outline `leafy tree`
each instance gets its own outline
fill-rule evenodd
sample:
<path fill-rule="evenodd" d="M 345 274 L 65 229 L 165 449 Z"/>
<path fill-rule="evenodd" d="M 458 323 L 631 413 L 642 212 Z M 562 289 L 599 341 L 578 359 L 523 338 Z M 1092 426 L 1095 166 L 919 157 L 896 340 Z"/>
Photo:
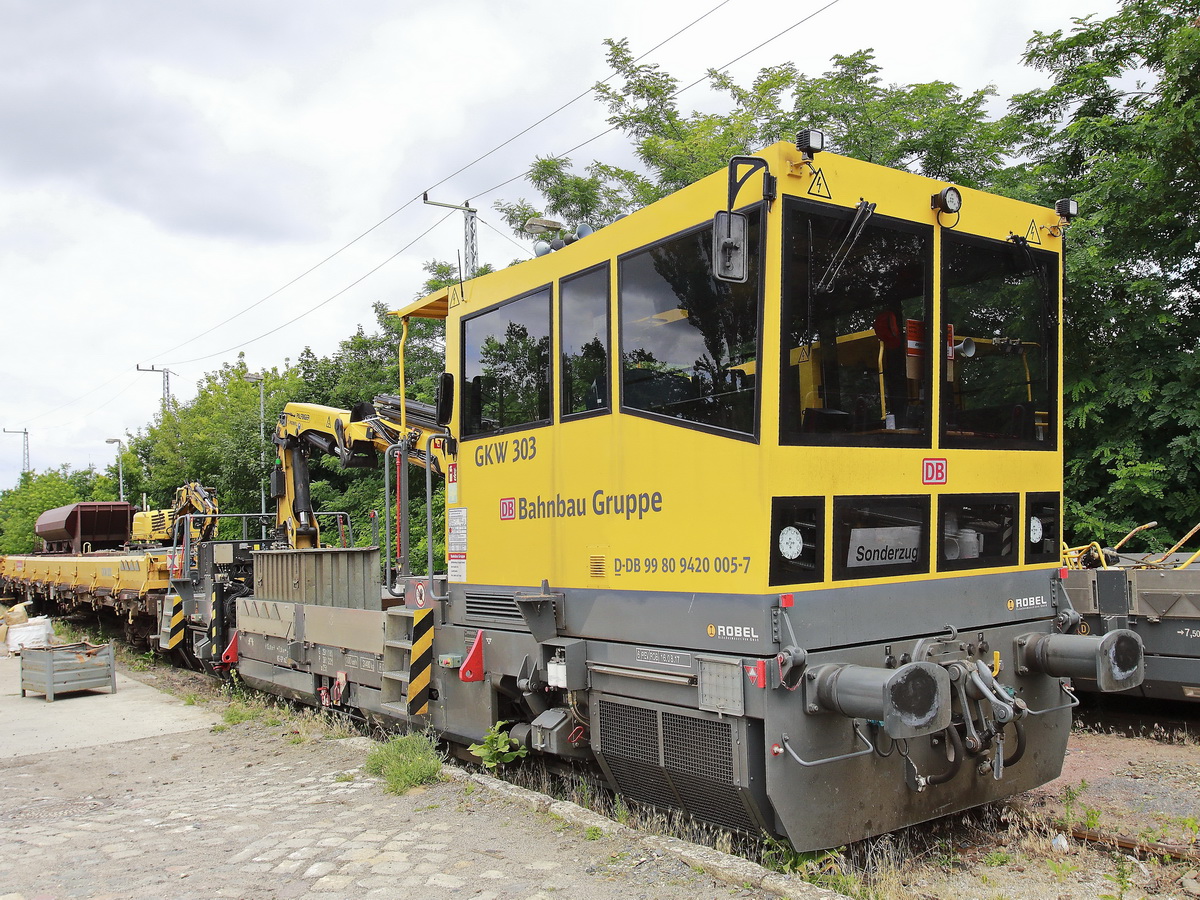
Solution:
<path fill-rule="evenodd" d="M 139 463 L 125 468 L 127 484 L 144 488 L 151 508 L 170 508 L 176 488 L 193 480 L 215 489 L 223 513 L 251 513 L 260 511 L 260 487 L 274 454 L 260 432 L 258 384 L 246 381 L 248 370 L 241 354 L 237 362 L 206 374 L 193 401 L 161 408 L 154 422 L 129 440 L 129 450 Z M 283 406 L 299 392 L 299 376 L 291 369 L 281 373 L 274 369 L 264 372 L 264 420 L 268 437 Z"/>
<path fill-rule="evenodd" d="M 973 187 L 988 187 L 1017 138 L 1019 122 L 1011 117 L 990 121 L 985 104 L 995 91 L 989 86 L 964 95 L 957 86 L 944 82 L 910 85 L 883 85 L 872 49 L 832 57 L 833 67 L 818 77 L 805 76 L 791 62 L 763 68 L 748 87 L 739 86 L 727 73 L 709 69 L 709 84 L 729 97 L 730 107 L 725 113 L 682 112 L 677 104 L 678 80 L 655 65 L 636 62 L 627 41 L 606 40 L 608 62 L 616 78 L 595 87 L 597 98 L 609 108 L 609 122 L 629 137 L 648 175 L 596 162 L 587 167 L 585 175 L 571 174 L 569 158 L 539 157 L 530 169 L 529 182 L 546 198 L 545 211 L 573 222 L 589 220 L 603 223 L 688 185 L 725 166 L 732 156 L 746 154 L 782 139 L 792 139 L 803 127 L 826 130 L 832 151 Z M 512 204 L 495 204 L 515 231 L 538 208 L 524 199 Z"/>
<path fill-rule="evenodd" d="M 1027 126 L 1029 162 L 1020 173 L 1032 192 L 1078 199 L 1080 215 L 1070 230 L 1065 323 L 1067 494 L 1077 537 L 1112 541 L 1136 524 L 1154 519 L 1164 523 L 1157 540 L 1183 534 L 1200 516 L 1200 392 L 1200 373 L 1194 361 L 1200 337 L 1200 284 L 1196 283 L 1200 222 L 1194 199 L 1200 191 L 1200 26 L 1200 3 L 1126 0 L 1112 17 L 1076 19 L 1070 32 L 1036 33 L 1028 45 L 1025 62 L 1051 75 L 1051 86 L 1013 98 L 1012 110 Z"/>

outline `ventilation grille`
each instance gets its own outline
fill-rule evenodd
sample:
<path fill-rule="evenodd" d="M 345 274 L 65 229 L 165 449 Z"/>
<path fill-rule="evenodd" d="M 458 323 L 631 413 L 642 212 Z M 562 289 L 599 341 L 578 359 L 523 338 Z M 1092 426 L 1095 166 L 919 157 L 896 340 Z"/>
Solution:
<path fill-rule="evenodd" d="M 693 775 L 726 784 L 733 784 L 732 736 L 730 723 L 706 720 L 664 712 L 662 716 L 666 768 L 672 772 L 689 776 Z"/>
<path fill-rule="evenodd" d="M 730 721 L 713 720 L 646 707 L 629 705 L 604 699 L 599 702 L 600 753 L 619 791 L 633 798 L 656 806 L 679 808 L 695 818 L 737 830 L 753 832 L 760 830 L 744 803 L 750 798 L 734 782 L 734 724 Z"/>
<path fill-rule="evenodd" d="M 603 578 L 607 577 L 607 557 L 600 555 L 593 555 L 589 557 L 589 573 L 592 578 Z"/>
<path fill-rule="evenodd" d="M 466 615 L 468 619 L 483 619 L 506 622 L 517 624 L 524 624 L 524 620 L 512 595 L 467 593 L 465 597 Z"/>

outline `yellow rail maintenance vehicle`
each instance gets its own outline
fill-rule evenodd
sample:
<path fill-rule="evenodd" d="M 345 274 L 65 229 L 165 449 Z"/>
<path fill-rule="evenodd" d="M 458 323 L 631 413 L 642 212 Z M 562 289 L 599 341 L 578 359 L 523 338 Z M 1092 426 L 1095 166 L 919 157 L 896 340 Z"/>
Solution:
<path fill-rule="evenodd" d="M 1112 691 L 1141 681 L 1141 642 L 1130 630 L 1081 637 L 1059 573 L 1062 467 L 1060 323 L 1063 237 L 1074 204 L 1043 208 L 822 152 L 819 132 L 806 132 L 796 145 L 780 143 L 555 251 L 420 299 L 396 314 L 446 320 L 446 368 L 436 411 L 394 397 L 351 412 L 289 406 L 278 430 L 280 529 L 294 549 L 256 553 L 256 595 L 238 599 L 239 671 L 250 683 L 435 729 L 454 741 L 478 741 L 499 721 L 534 752 L 597 763 L 616 791 L 732 828 L 783 834 L 802 850 L 833 846 L 1021 792 L 1059 775 L 1075 700 L 1065 679 L 1085 676 Z M 395 570 L 388 549 L 383 597 L 313 602 L 290 586 L 321 582 L 298 573 L 341 565 L 321 550 L 307 490 L 305 454 L 332 451 L 354 465 L 383 449 L 390 480 L 393 457 L 446 476 L 445 575 L 411 574 L 403 466 L 398 464 L 400 547 Z M 425 536 L 432 564 L 433 515 Z"/>

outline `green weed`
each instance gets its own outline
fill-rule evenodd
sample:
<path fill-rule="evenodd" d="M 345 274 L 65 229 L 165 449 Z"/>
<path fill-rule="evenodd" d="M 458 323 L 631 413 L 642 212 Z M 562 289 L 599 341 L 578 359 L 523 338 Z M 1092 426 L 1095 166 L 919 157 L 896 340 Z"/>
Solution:
<path fill-rule="evenodd" d="M 1100 900 L 1124 900 L 1127 892 L 1132 886 L 1132 868 L 1126 858 L 1119 854 L 1114 854 L 1114 860 L 1116 869 L 1116 873 L 1104 873 L 1103 878 L 1117 886 L 1117 894 L 1104 893 L 1099 895 Z"/>
<path fill-rule="evenodd" d="M 431 737 L 421 733 L 393 736 L 389 741 L 374 748 L 369 752 L 364 767 L 367 773 L 385 779 L 387 793 L 404 794 L 412 787 L 437 781 L 440 775 L 442 760 Z"/>
<path fill-rule="evenodd" d="M 988 867 L 996 867 L 1006 865 L 1012 861 L 1012 856 L 1007 850 L 1001 849 L 997 849 L 986 854 L 983 861 Z"/>
<path fill-rule="evenodd" d="M 263 711 L 261 706 L 255 707 L 241 701 L 232 701 L 222 714 L 224 722 L 229 725 L 234 725 L 256 720 L 262 717 Z"/>
<path fill-rule="evenodd" d="M 509 723 L 499 720 L 491 726 L 485 734 L 483 742 L 469 745 L 468 750 L 479 758 L 486 768 L 493 769 L 503 766 L 527 755 L 527 748 L 511 737 L 502 727 Z"/>
<path fill-rule="evenodd" d="M 1057 882 L 1062 883 L 1070 875 L 1080 870 L 1080 866 L 1064 860 L 1048 859 L 1046 864 L 1050 870 L 1052 875 Z"/>

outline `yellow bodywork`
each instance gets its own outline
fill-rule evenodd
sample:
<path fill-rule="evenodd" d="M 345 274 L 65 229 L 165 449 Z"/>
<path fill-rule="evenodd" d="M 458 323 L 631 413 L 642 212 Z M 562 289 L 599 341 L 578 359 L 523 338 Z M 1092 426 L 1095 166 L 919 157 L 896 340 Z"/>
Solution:
<path fill-rule="evenodd" d="M 0 556 L 0 578 L 11 591 L 28 586 L 60 595 L 70 595 L 94 602 L 106 597 L 129 600 L 146 598 L 151 595 L 164 593 L 169 585 L 169 549 L 103 553 L 78 556 Z"/>
<path fill-rule="evenodd" d="M 552 422 L 493 436 L 460 438 L 447 498 L 451 581 L 482 585 L 550 584 L 560 588 L 769 593 L 767 552 L 772 496 L 824 497 L 828 509 L 839 495 L 916 495 L 937 497 L 941 493 L 1020 494 L 1019 518 L 1026 517 L 1024 493 L 1062 491 L 1062 426 L 1039 411 L 1039 426 L 1057 430 L 1056 450 L 1025 452 L 940 448 L 941 393 L 955 386 L 932 378 L 930 446 L 918 448 L 855 446 L 779 446 L 780 387 L 777 361 L 781 359 L 781 267 L 784 195 L 852 209 L 864 196 L 878 203 L 877 214 L 933 227 L 933 279 L 939 278 L 941 245 L 936 232 L 944 228 L 1003 241 L 1014 235 L 1031 236 L 1040 249 L 1061 254 L 1060 219 L 1052 210 L 964 188 L 958 220 L 931 209 L 931 199 L 946 183 L 822 152 L 810 167 L 793 146 L 781 142 L 759 153 L 778 177 L 779 196 L 765 216 L 763 313 L 760 357 L 767 372 L 760 382 L 758 440 L 735 439 L 622 411 L 617 272 L 620 255 L 712 220 L 715 211 L 726 209 L 727 176 L 724 170 L 553 253 L 447 288 L 400 309 L 395 315 L 446 319 L 446 370 L 456 373 L 455 437 L 464 398 L 462 364 L 463 318 L 546 285 L 553 289 Z M 558 319 L 558 280 L 604 262 L 610 263 L 610 414 L 561 421 Z M 880 340 L 869 331 L 836 338 L 851 343 L 867 367 L 881 357 Z M 810 348 L 787 348 L 804 390 L 820 387 L 817 374 L 806 370 Z M 526 510 L 554 511 L 554 517 L 501 518 L 501 509 L 524 502 Z M 924 484 L 925 461 L 944 460 L 945 484 Z M 735 206 L 759 200 L 758 178 L 751 178 Z M 934 280 L 932 322 L 941 322 L 941 288 Z M 826 515 L 822 547 L 833 547 L 833 515 Z M 931 564 L 930 571 L 898 580 L 951 577 Z M 830 567 L 825 565 L 826 581 L 795 588 L 801 592 L 830 586 Z M 839 587 L 859 583 L 842 578 Z"/>

